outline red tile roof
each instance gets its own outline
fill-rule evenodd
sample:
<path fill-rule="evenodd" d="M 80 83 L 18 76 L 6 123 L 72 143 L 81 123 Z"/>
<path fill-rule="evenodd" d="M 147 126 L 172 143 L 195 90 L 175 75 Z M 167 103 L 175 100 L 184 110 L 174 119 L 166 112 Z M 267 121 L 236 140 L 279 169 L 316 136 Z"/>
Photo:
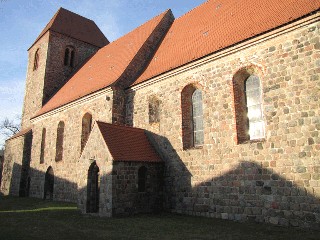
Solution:
<path fill-rule="evenodd" d="M 93 45 L 98 47 L 102 47 L 109 43 L 108 40 L 97 26 L 94 21 L 90 20 L 72 12 L 62 8 L 60 8 L 53 17 L 43 30 L 35 41 L 30 48 L 49 30 L 51 30 L 82 41 Z"/>
<path fill-rule="evenodd" d="M 287 23 L 320 9 L 320 0 L 269 0 L 265 1 L 261 0 L 213 0 L 204 3 L 181 17 L 175 20 L 162 43 L 158 49 L 152 61 L 144 72 L 132 85 L 136 85 L 153 77 L 217 51 Z"/>
<path fill-rule="evenodd" d="M 114 161 L 131 161 L 154 162 L 163 162 L 159 156 L 153 147 L 150 143 L 144 130 L 142 129 L 125 126 L 116 125 L 102 122 L 96 122 L 106 143 L 112 156 Z"/>
<path fill-rule="evenodd" d="M 109 86 L 117 81 L 141 48 L 147 39 L 160 22 L 166 15 L 170 11 L 168 10 L 137 28 L 131 32 L 102 48 L 89 60 L 86 63 L 53 97 L 53 98 L 49 100 L 37 114 L 37 116 L 57 108 L 75 100 Z"/>
<path fill-rule="evenodd" d="M 200 58 L 209 54 L 220 50 L 295 20 L 319 9 L 320 0 L 270 0 L 266 1 L 256 0 L 213 0 L 204 3 L 181 17 L 175 20 L 155 54 L 153 59 L 144 72 L 132 85 L 138 84 L 151 78 Z M 111 85 L 116 82 L 132 60 L 144 42 L 164 16 L 166 12 L 149 21 L 131 32 L 106 46 L 98 51 L 57 93 L 35 116 L 38 116 Z"/>
<path fill-rule="evenodd" d="M 13 136 L 8 139 L 9 140 L 22 136 L 30 132 L 31 131 L 33 130 L 31 128 L 27 128 L 22 130 L 21 130 L 17 133 L 13 135 Z"/>

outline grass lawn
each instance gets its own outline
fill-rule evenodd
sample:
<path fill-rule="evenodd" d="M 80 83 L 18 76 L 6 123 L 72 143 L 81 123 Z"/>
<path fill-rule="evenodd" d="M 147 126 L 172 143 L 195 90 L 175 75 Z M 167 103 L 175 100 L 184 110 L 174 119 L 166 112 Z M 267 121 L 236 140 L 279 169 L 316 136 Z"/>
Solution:
<path fill-rule="evenodd" d="M 220 239 L 224 240 L 231 239 L 244 239 L 248 240 L 252 239 L 256 240 L 269 239 L 275 240 L 280 239 L 300 240 L 311 239 L 320 239 L 320 232 L 290 228 L 279 227 L 265 224 L 247 223 L 239 223 L 225 220 L 170 214 L 166 213 L 159 215 L 141 215 L 125 218 L 103 218 L 85 215 L 81 215 L 77 209 L 75 204 L 67 203 L 43 201 L 39 199 L 29 198 L 0 197 L 0 240 L 39 239 L 43 240 L 50 239 L 61 240 L 66 239 L 77 240 L 88 239 L 92 240 L 97 239 Z"/>

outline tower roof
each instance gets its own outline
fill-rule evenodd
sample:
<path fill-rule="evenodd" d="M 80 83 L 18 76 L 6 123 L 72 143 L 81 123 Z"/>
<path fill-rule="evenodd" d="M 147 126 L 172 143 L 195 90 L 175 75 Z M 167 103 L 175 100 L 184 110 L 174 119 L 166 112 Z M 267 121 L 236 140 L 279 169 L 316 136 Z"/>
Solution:
<path fill-rule="evenodd" d="M 98 47 L 102 47 L 109 43 L 108 40 L 97 26 L 94 21 L 81 16 L 63 8 L 60 8 L 55 14 L 43 30 L 29 49 L 49 30 L 71 37 L 76 39 L 93 45 Z"/>
<path fill-rule="evenodd" d="M 121 77 L 142 47 L 162 21 L 167 18 L 171 18 L 171 10 L 168 10 L 155 17 L 127 34 L 102 48 L 90 59 L 82 67 L 79 71 L 75 73 L 61 89 L 48 101 L 36 115 L 38 116 L 64 105 L 85 96 L 112 85 Z M 140 69 L 136 69 L 137 72 Z"/>

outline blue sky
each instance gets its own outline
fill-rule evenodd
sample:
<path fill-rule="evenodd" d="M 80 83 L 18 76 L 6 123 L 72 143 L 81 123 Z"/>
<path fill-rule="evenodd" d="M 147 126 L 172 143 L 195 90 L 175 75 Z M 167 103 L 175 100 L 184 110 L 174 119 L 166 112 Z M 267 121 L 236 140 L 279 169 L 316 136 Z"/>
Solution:
<path fill-rule="evenodd" d="M 13 120 L 17 115 L 21 115 L 24 92 L 25 80 L 27 65 L 27 50 L 58 9 L 62 7 L 93 20 L 98 26 L 109 40 L 113 41 L 169 8 L 173 11 L 174 16 L 177 18 L 204 2 L 206 0 L 130 0 L 49 0 L 0 0 L 0 107 L 0 121 L 6 116 Z M 0 136 L 0 144 L 4 141 Z"/>

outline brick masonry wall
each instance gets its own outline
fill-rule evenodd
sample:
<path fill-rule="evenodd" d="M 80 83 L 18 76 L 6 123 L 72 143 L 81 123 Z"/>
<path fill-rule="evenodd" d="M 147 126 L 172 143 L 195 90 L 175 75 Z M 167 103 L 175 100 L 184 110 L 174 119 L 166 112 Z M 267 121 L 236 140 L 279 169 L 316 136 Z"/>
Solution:
<path fill-rule="evenodd" d="M 117 161 L 113 162 L 112 179 L 113 203 L 112 201 L 113 211 L 113 216 L 126 216 L 142 212 L 146 213 L 162 211 L 162 195 L 163 165 L 158 163 L 132 162 L 123 162 Z M 138 192 L 138 169 L 143 166 L 147 167 L 146 188 L 145 192 Z"/>
<path fill-rule="evenodd" d="M 47 67 L 45 75 L 44 94 L 43 102 L 45 103 L 63 86 L 73 73 L 77 71 L 88 58 L 98 51 L 99 47 L 94 46 L 90 44 L 63 35 L 55 32 L 50 32 L 49 45 L 49 49 L 47 59 Z M 66 66 L 64 64 L 65 50 L 68 46 L 72 46 L 74 50 L 75 54 L 74 63 L 74 67 Z"/>
<path fill-rule="evenodd" d="M 137 90 L 129 90 L 127 98 L 127 124 L 153 131 L 160 150 L 166 155 L 165 188 L 165 206 L 175 212 L 228 219 L 263 221 L 276 224 L 320 228 L 320 187 L 319 174 L 320 164 L 319 160 L 320 140 L 319 135 L 320 123 L 319 112 L 320 62 L 319 23 L 314 23 L 257 44 L 252 44 L 247 48 L 153 84 L 144 87 Z M 266 131 L 265 139 L 257 142 L 237 143 L 235 115 L 232 80 L 236 71 L 252 65 L 259 72 L 263 90 L 263 108 Z M 198 84 L 203 93 L 204 144 L 201 149 L 183 150 L 182 131 L 181 91 L 187 84 Z M 159 127 L 155 128 L 148 123 L 148 99 L 151 95 L 158 97 L 162 101 Z"/>

